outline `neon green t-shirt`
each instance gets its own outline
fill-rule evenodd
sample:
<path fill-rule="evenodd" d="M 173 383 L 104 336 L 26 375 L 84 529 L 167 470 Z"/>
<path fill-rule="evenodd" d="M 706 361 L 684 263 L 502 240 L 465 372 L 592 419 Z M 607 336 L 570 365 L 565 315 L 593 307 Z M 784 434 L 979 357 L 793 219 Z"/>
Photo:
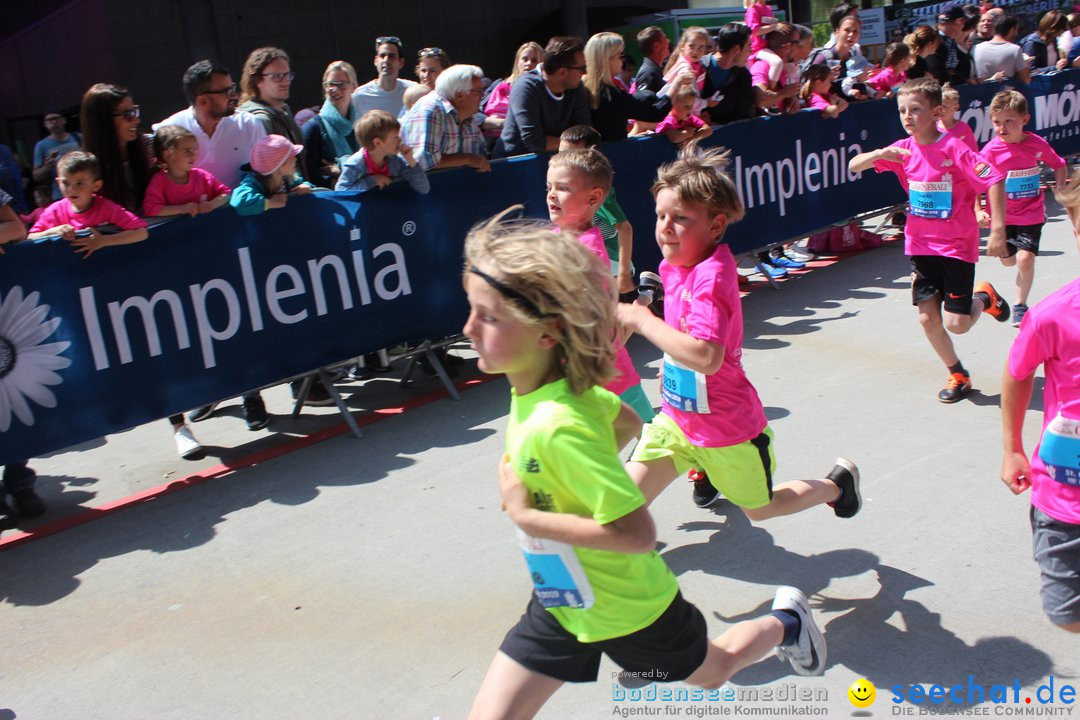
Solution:
<path fill-rule="evenodd" d="M 574 396 L 564 378 L 522 396 L 512 395 L 507 436 L 507 449 L 512 465 L 530 493 L 533 508 L 590 517 L 605 525 L 643 506 L 646 501 L 618 458 L 613 423 L 620 409 L 619 397 L 597 386 Z M 547 607 L 562 626 L 582 642 L 592 642 L 624 636 L 649 626 L 667 609 L 678 590 L 677 580 L 656 551 L 645 554 L 629 554 L 576 547 L 570 549 L 580 563 L 594 598 L 591 608 Z"/>

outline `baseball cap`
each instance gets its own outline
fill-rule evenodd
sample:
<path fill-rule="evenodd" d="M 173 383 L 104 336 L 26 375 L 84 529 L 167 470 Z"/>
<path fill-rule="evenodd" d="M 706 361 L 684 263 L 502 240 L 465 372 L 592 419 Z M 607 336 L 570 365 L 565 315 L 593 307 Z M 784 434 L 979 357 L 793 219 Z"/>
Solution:
<path fill-rule="evenodd" d="M 967 17 L 960 2 L 949 2 L 942 6 L 938 16 L 939 22 L 947 22 L 965 18 Z"/>
<path fill-rule="evenodd" d="M 271 134 L 257 141 L 251 150 L 250 159 L 251 168 L 256 172 L 262 175 L 269 175 L 276 171 L 289 157 L 297 155 L 304 149 L 302 145 L 295 145 L 282 135 Z"/>

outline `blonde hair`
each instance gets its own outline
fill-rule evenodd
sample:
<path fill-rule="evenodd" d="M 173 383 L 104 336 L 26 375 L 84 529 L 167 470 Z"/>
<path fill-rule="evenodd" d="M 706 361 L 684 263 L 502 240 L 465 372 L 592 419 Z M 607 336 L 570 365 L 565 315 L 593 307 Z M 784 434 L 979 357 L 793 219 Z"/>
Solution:
<path fill-rule="evenodd" d="M 802 85 L 799 92 L 799 97 L 804 100 L 808 100 L 813 93 L 812 87 L 815 82 L 832 77 L 832 69 L 826 64 L 820 63 L 809 65 L 802 75 Z"/>
<path fill-rule="evenodd" d="M 554 321 L 557 336 L 556 365 L 565 377 L 572 393 L 579 394 L 595 385 L 604 385 L 615 375 L 614 364 L 615 296 L 608 269 L 571 234 L 553 232 L 545 222 L 506 219 L 507 215 L 521 209 L 516 206 L 472 228 L 465 239 L 465 261 L 463 279 L 475 274 L 496 289 L 505 301 L 504 306 L 520 322 L 537 327 Z"/>
<path fill-rule="evenodd" d="M 505 80 L 512 85 L 519 75 L 519 71 L 518 67 L 522 54 L 528 49 L 533 49 L 537 51 L 539 59 L 539 65 L 542 65 L 545 58 L 544 48 L 534 41 L 529 41 L 522 44 L 517 50 L 514 57 L 514 65 L 511 73 Z"/>
<path fill-rule="evenodd" d="M 898 99 L 909 94 L 921 94 L 927 102 L 930 108 L 939 107 L 942 103 L 942 89 L 937 80 L 932 77 L 927 76 L 909 80 L 902 84 L 895 94 Z"/>
<path fill-rule="evenodd" d="M 598 109 L 600 102 L 600 93 L 604 86 L 614 86 L 614 81 L 610 69 L 609 59 L 615 54 L 616 48 L 625 48 L 625 42 L 620 35 L 610 32 L 601 32 L 590 37 L 585 46 L 584 50 L 587 72 L 583 79 L 583 83 L 588 93 L 590 108 L 594 110 Z"/>
<path fill-rule="evenodd" d="M 596 148 L 564 150 L 552 156 L 549 161 L 548 168 L 568 168 L 582 176 L 591 183 L 591 187 L 599 187 L 606 193 L 610 190 L 614 172 L 609 160 Z"/>
<path fill-rule="evenodd" d="M 710 36 L 706 28 L 699 26 L 691 26 L 684 30 L 677 45 L 672 51 L 670 56 L 664 68 L 664 74 L 672 68 L 682 55 L 685 47 L 689 42 L 691 38 L 699 35 L 704 37 L 707 44 L 710 40 Z"/>
<path fill-rule="evenodd" d="M 995 94 L 990 104 L 989 109 L 991 115 L 1003 111 L 1013 111 L 1020 115 L 1028 115 L 1028 106 L 1026 98 L 1022 94 L 1015 90 L 1003 90 Z"/>
<path fill-rule="evenodd" d="M 745 211 L 737 189 L 726 170 L 729 160 L 729 152 L 723 148 L 715 148 L 700 152 L 692 141 L 684 147 L 676 161 L 661 166 L 651 190 L 654 199 L 661 190 L 668 189 L 675 192 L 680 202 L 697 204 L 706 207 L 710 213 L 725 215 L 728 220 L 726 227 L 742 219 Z M 715 240 L 720 241 L 722 235 Z"/>
<path fill-rule="evenodd" d="M 346 61 L 340 60 L 329 63 L 323 73 L 322 80 L 325 83 L 333 71 L 339 71 L 344 72 L 353 86 L 358 85 L 356 72 L 353 66 Z"/>
<path fill-rule="evenodd" d="M 942 102 L 946 101 L 959 104 L 960 95 L 957 89 L 949 83 L 945 83 L 941 88 Z"/>

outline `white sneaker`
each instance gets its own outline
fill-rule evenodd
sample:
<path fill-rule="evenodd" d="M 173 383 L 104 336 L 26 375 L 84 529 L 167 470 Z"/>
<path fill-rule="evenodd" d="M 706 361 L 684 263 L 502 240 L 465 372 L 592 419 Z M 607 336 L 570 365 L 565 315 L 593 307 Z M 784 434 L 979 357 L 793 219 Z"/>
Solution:
<path fill-rule="evenodd" d="M 796 613 L 800 620 L 801 626 L 797 642 L 791 646 L 777 646 L 777 656 L 788 661 L 797 674 L 807 676 L 822 675 L 827 661 L 827 648 L 825 639 L 814 619 L 805 596 L 799 589 L 788 586 L 782 586 L 777 589 L 772 606 L 772 610 L 786 610 Z"/>
<path fill-rule="evenodd" d="M 178 453 L 181 458 L 186 459 L 194 459 L 203 452 L 203 448 L 194 437 L 189 427 L 185 424 L 175 430 L 174 436 Z"/>

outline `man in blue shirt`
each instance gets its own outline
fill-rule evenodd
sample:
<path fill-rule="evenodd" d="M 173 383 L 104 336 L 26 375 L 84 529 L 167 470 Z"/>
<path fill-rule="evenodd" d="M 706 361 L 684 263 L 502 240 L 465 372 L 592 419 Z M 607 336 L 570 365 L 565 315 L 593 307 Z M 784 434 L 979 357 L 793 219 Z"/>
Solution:
<path fill-rule="evenodd" d="M 51 184 L 53 201 L 61 199 L 61 193 L 55 181 L 56 175 L 56 163 L 65 153 L 81 148 L 81 137 L 76 133 L 67 133 L 65 116 L 58 112 L 48 112 L 44 118 L 44 126 L 49 135 L 35 144 L 33 155 L 33 179 L 36 184 Z"/>

